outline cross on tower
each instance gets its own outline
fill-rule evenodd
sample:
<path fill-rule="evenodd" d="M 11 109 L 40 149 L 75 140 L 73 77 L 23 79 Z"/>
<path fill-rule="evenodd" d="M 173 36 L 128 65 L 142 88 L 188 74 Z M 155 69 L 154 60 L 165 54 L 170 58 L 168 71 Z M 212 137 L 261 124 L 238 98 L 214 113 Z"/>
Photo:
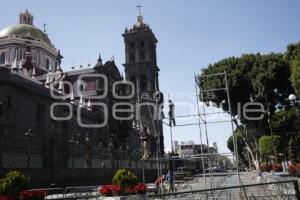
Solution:
<path fill-rule="evenodd" d="M 44 23 L 43 25 L 44 29 L 44 32 L 46 32 L 46 25 L 48 24 Z"/>

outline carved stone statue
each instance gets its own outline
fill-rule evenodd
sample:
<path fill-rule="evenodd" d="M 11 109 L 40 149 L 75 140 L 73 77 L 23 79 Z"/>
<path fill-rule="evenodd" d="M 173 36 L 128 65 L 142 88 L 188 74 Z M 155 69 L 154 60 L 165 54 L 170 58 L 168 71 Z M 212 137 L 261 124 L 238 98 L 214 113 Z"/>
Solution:
<path fill-rule="evenodd" d="M 140 133 L 140 137 L 142 145 L 143 154 L 142 159 L 145 160 L 149 158 L 150 156 L 150 139 L 147 127 L 143 127 L 143 129 Z"/>

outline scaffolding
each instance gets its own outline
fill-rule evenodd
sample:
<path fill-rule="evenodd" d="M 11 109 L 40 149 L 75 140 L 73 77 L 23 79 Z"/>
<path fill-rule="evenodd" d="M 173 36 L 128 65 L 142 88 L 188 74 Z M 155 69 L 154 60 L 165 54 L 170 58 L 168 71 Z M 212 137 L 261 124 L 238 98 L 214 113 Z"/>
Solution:
<path fill-rule="evenodd" d="M 228 114 L 230 116 L 230 120 L 226 121 L 216 121 L 219 123 L 226 123 L 230 122 L 232 130 L 232 134 L 234 131 L 234 124 L 233 120 L 234 120 L 232 113 L 231 106 L 230 93 L 228 85 L 228 81 L 226 72 L 224 71 L 223 73 L 207 74 L 198 75 L 200 74 L 194 74 L 195 84 L 195 90 L 197 98 L 198 117 L 199 121 L 199 128 L 200 138 L 202 138 L 201 126 L 200 121 L 201 123 L 201 120 L 204 125 L 205 131 L 205 136 L 207 145 L 209 145 L 208 130 L 207 114 L 208 115 L 213 115 L 217 114 L 224 113 Z M 226 112 L 206 113 L 206 108 L 204 104 L 204 102 L 200 103 L 202 104 L 202 114 L 200 111 L 200 107 L 199 103 L 204 100 L 209 100 L 208 98 L 206 99 L 204 97 L 205 94 L 209 94 L 214 92 L 216 91 L 223 91 L 226 95 L 227 99 L 221 100 L 224 102 L 228 101 L 227 102 L 228 107 L 228 111 Z M 208 78 L 217 78 L 222 81 L 222 85 L 224 85 L 224 87 L 216 88 L 217 87 L 204 88 L 202 84 L 202 80 Z M 235 163 L 237 171 L 236 172 L 238 185 L 241 185 L 239 170 L 239 158 L 238 151 L 237 140 L 233 134 L 233 142 L 234 150 L 233 155 L 235 158 Z M 211 163 L 209 158 L 210 169 L 209 170 L 211 174 Z M 212 184 L 210 184 L 211 188 L 212 190 Z M 212 183 L 212 180 L 209 182 Z M 211 175 L 210 173 L 210 177 L 212 177 Z"/>
<path fill-rule="evenodd" d="M 218 187 L 217 178 L 215 181 L 212 161 L 218 163 L 218 157 L 222 156 L 231 157 L 235 161 L 234 163 L 236 170 L 235 174 L 237 178 L 238 185 L 242 185 L 240 177 L 238 148 L 236 139 L 233 135 L 233 145 L 234 151 L 227 153 L 210 153 L 209 133 L 208 128 L 209 124 L 226 123 L 231 123 L 232 134 L 234 131 L 234 120 L 231 109 L 230 94 L 226 72 L 221 73 L 204 75 L 194 74 L 195 90 L 197 109 L 197 113 L 187 115 L 173 116 L 175 119 L 189 117 L 194 117 L 197 119 L 197 123 L 192 123 L 178 124 L 168 123 L 164 120 L 169 120 L 169 118 L 164 118 L 162 123 L 170 128 L 171 150 L 171 155 L 163 157 L 159 151 L 160 147 L 158 146 L 156 157 L 149 158 L 157 161 L 157 173 L 158 177 L 162 176 L 162 171 L 161 162 L 168 160 L 170 165 L 172 162 L 173 173 L 174 171 L 174 162 L 181 159 L 184 162 L 188 160 L 198 162 L 199 168 L 201 159 L 202 175 L 203 178 L 199 177 L 199 181 L 204 179 L 205 189 L 212 189 Z M 185 126 L 198 126 L 199 131 L 200 149 L 200 154 L 189 156 L 175 156 L 173 137 L 174 131 L 177 127 L 182 127 Z M 221 100 L 229 106 L 227 111 L 210 112 L 212 111 L 207 112 L 207 107 L 204 101 L 209 99 L 207 94 L 216 92 L 224 92 L 226 99 Z M 202 84 L 204 79 L 210 78 L 222 80 L 220 85 L 225 86 L 220 88 L 203 86 Z M 157 129 L 158 124 L 158 119 L 154 118 L 148 104 L 148 109 L 154 129 L 155 135 L 159 136 L 159 133 Z M 208 116 L 217 115 L 221 114 L 225 114 L 231 117 L 227 120 L 218 120 L 210 121 Z M 207 148 L 207 153 L 204 152 L 204 144 Z M 144 180 L 144 166 L 142 166 L 143 178 Z M 156 109 L 158 109 L 158 102 L 156 101 Z M 141 119 L 137 120 L 141 123 Z M 205 168 L 208 164 L 208 169 Z M 160 140 L 159 137 L 156 139 Z"/>
<path fill-rule="evenodd" d="M 173 126 L 165 122 L 163 124 L 170 127 L 171 148 L 171 152 L 174 153 L 173 140 L 173 133 L 172 128 L 180 127 L 185 126 L 198 126 L 199 131 L 200 147 L 201 154 L 186 157 L 183 159 L 201 159 L 202 167 L 202 175 L 204 179 L 205 189 L 209 189 L 213 189 L 214 182 L 212 174 L 213 173 L 212 166 L 212 158 L 218 155 L 216 154 L 204 153 L 203 145 L 206 145 L 209 152 L 209 141 L 208 126 L 209 124 L 224 123 L 231 123 L 232 134 L 234 132 L 233 117 L 231 109 L 230 97 L 227 77 L 226 72 L 214 74 L 202 75 L 194 74 L 195 84 L 195 90 L 197 109 L 197 113 L 188 115 L 174 116 L 174 118 L 197 117 L 197 123 L 193 123 L 179 124 Z M 228 111 L 218 112 L 207 112 L 206 109 L 207 109 L 203 101 L 205 94 L 214 92 L 217 91 L 223 91 L 226 95 L 226 99 L 228 107 Z M 241 185 L 239 170 L 239 163 L 237 145 L 237 140 L 233 135 L 234 152 L 230 153 L 224 153 L 221 155 L 233 156 L 235 161 L 236 172 L 238 185 Z M 217 78 L 224 81 L 223 82 L 224 87 L 220 88 L 214 88 L 216 87 L 209 88 L 205 88 L 201 85 L 201 81 L 206 78 Z M 230 116 L 230 120 L 207 121 L 207 115 L 217 115 L 219 114 L 227 114 Z M 173 161 L 180 158 L 180 156 L 175 156 L 171 154 L 172 156 L 165 158 L 158 158 L 161 159 L 168 159 Z M 206 172 L 204 159 L 207 159 L 208 165 L 208 175 Z M 210 177 L 208 182 L 206 177 Z M 209 182 L 209 188 L 208 188 L 207 183 Z M 204 131 L 202 130 L 203 128 L 204 125 Z M 170 118 L 165 118 L 166 120 Z M 205 141 L 202 139 L 205 138 Z"/>

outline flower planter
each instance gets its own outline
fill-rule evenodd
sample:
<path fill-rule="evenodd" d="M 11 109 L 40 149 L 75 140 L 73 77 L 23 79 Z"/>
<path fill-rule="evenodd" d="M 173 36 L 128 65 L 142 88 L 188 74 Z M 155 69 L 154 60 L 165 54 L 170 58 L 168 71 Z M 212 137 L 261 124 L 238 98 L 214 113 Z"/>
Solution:
<path fill-rule="evenodd" d="M 100 200 L 144 200 L 146 199 L 146 195 L 131 195 L 127 196 L 122 196 L 106 197 L 100 197 Z"/>
<path fill-rule="evenodd" d="M 119 169 L 116 173 L 113 178 L 113 184 L 107 185 L 101 185 L 98 189 L 98 190 L 100 194 L 101 195 L 100 200 L 146 200 L 146 192 L 147 186 L 143 183 L 139 183 L 137 182 L 137 178 L 133 173 L 128 170 L 124 169 Z"/>

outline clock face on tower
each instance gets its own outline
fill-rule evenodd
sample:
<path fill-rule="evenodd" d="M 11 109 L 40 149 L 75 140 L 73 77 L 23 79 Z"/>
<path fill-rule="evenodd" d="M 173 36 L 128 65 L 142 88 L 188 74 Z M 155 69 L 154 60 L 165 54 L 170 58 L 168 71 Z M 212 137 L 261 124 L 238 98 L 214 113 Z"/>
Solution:
<path fill-rule="evenodd" d="M 85 92 L 87 88 L 87 83 L 83 80 L 78 80 L 74 83 L 73 88 L 76 94 L 81 94 Z"/>

